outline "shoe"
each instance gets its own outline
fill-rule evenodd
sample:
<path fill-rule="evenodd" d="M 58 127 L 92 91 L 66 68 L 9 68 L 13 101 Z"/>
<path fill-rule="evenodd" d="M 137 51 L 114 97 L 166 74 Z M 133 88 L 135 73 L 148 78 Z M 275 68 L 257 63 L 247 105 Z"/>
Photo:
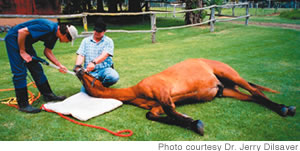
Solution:
<path fill-rule="evenodd" d="M 28 101 L 28 94 L 27 87 L 23 88 L 16 88 L 15 91 L 18 104 L 19 108 L 19 112 L 20 111 L 28 113 L 37 113 L 41 111 L 41 109 L 35 108 L 30 105 Z"/>
<path fill-rule="evenodd" d="M 37 85 L 37 86 L 39 90 L 43 96 L 44 100 L 47 102 L 52 101 L 61 101 L 67 98 L 65 97 L 67 96 L 56 96 L 51 89 L 49 84 L 47 80 L 46 82 L 40 85 Z"/>
<path fill-rule="evenodd" d="M 48 102 L 51 101 L 61 101 L 66 99 L 66 96 L 57 96 L 53 93 L 46 93 L 48 94 L 43 94 L 44 101 Z"/>
<path fill-rule="evenodd" d="M 27 105 L 26 107 L 22 107 L 22 109 L 20 106 L 19 111 L 20 111 L 28 113 L 37 113 L 41 112 L 41 109 L 36 108 L 31 106 L 32 105 Z"/>

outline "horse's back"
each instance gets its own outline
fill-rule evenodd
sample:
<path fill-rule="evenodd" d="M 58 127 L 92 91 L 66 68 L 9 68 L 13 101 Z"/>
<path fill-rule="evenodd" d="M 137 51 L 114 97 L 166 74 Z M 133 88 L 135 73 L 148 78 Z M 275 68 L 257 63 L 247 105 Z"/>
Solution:
<path fill-rule="evenodd" d="M 192 81 L 194 82 L 200 80 L 206 80 L 210 77 L 213 76 L 213 70 L 204 62 L 198 59 L 189 59 L 184 61 L 183 61 L 172 66 L 168 68 L 161 72 L 149 77 L 148 76 L 149 80 L 154 79 L 160 79 L 166 82 L 171 83 L 181 82 L 188 81 Z"/>
<path fill-rule="evenodd" d="M 154 89 L 158 89 L 163 88 L 169 90 L 170 95 L 178 95 L 196 92 L 205 91 L 215 87 L 219 82 L 213 73 L 213 70 L 204 62 L 199 59 L 189 59 L 184 61 L 183 61 L 172 66 L 161 72 L 147 78 L 146 78 L 139 83 L 140 89 L 147 89 L 147 91 L 153 91 Z"/>

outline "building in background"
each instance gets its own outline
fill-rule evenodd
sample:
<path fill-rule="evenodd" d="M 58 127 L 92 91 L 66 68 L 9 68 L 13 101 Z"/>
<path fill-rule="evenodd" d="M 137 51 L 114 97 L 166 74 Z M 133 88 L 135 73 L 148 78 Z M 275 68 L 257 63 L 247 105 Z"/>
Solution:
<path fill-rule="evenodd" d="M 48 15 L 61 14 L 61 1 L 59 0 L 0 0 L 0 14 L 29 14 Z"/>

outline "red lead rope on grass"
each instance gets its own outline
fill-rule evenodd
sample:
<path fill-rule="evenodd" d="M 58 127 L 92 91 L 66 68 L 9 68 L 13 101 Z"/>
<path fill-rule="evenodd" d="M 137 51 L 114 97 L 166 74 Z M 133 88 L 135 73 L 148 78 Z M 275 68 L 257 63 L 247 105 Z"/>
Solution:
<path fill-rule="evenodd" d="M 76 121 L 70 118 L 65 116 L 62 114 L 51 110 L 44 107 L 46 106 L 42 105 L 41 108 L 42 109 L 43 109 L 48 112 L 51 112 L 56 113 L 63 118 L 73 123 L 83 126 L 99 129 L 104 130 L 116 136 L 123 137 L 128 137 L 134 134 L 133 133 L 131 130 L 123 130 L 116 132 L 114 132 L 106 128 L 98 126 L 92 125 L 87 124 Z M 123 133 L 129 133 L 127 134 L 121 134 Z"/>

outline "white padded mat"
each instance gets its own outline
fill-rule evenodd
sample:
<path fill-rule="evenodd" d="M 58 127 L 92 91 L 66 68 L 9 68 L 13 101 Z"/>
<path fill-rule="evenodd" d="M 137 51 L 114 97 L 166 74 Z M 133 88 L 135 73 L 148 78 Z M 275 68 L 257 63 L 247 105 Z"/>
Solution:
<path fill-rule="evenodd" d="M 92 97 L 82 92 L 80 92 L 60 102 L 50 102 L 46 104 L 44 104 L 45 109 L 46 108 L 65 115 L 71 115 L 75 118 L 82 121 L 86 121 L 94 117 L 105 113 L 111 111 L 115 109 L 123 104 L 121 101 L 114 99 L 108 99 L 98 98 Z"/>

